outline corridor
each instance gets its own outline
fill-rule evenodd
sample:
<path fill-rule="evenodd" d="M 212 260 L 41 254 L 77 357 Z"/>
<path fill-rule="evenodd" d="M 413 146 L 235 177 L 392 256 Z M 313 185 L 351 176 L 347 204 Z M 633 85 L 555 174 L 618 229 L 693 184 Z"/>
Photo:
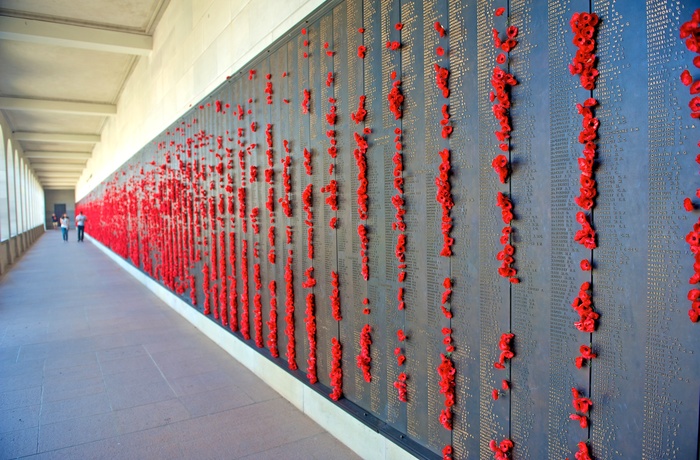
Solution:
<path fill-rule="evenodd" d="M 280 459 L 353 459 L 358 457 L 198 331 L 89 242 L 77 243 L 75 231 L 70 232 L 68 244 L 61 241 L 60 231 L 47 231 L 0 281 L 0 458 L 93 459 Z"/>

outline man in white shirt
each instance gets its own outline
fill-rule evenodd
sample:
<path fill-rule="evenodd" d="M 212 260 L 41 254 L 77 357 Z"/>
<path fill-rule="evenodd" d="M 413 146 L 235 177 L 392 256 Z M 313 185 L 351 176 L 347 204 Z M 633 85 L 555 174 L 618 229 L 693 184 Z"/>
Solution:
<path fill-rule="evenodd" d="M 76 223 L 78 242 L 82 242 L 84 238 L 84 230 L 85 222 L 87 219 L 85 215 L 84 215 L 81 210 L 78 215 L 76 217 Z"/>

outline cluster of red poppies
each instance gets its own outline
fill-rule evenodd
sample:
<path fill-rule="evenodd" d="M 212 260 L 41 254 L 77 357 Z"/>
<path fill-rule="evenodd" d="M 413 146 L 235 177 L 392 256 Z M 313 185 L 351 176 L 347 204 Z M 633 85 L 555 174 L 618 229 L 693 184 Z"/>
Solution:
<path fill-rule="evenodd" d="M 443 460 L 451 460 L 453 459 L 452 454 L 453 454 L 453 450 L 452 445 L 447 445 L 442 449 Z"/>
<path fill-rule="evenodd" d="M 290 203 L 291 183 L 291 176 L 289 172 L 289 168 L 291 164 L 291 158 L 288 154 L 281 161 L 283 167 L 282 171 L 283 187 L 284 193 L 282 197 L 278 200 L 282 207 L 286 217 L 291 218 L 292 214 Z"/>
<path fill-rule="evenodd" d="M 502 154 L 498 154 L 492 162 L 492 166 L 494 170 L 498 175 L 501 183 L 505 184 L 509 174 L 509 162 L 507 157 Z"/>
<path fill-rule="evenodd" d="M 576 219 L 582 228 L 575 233 L 574 240 L 588 249 L 594 250 L 597 246 L 596 241 L 596 233 L 591 224 L 588 215 L 580 211 L 576 215 Z"/>
<path fill-rule="evenodd" d="M 689 279 L 689 284 L 694 285 L 700 282 L 700 220 L 694 224 L 693 228 L 686 236 L 686 242 L 689 244 L 691 252 L 694 254 L 695 262 L 693 266 L 694 272 L 693 276 Z M 691 307 L 688 312 L 689 317 L 692 322 L 697 322 L 700 318 L 700 289 L 693 288 L 688 291 L 688 300 L 691 301 Z"/>
<path fill-rule="evenodd" d="M 265 134 L 267 148 L 266 151 L 267 167 L 265 170 L 265 180 L 267 184 L 273 184 L 273 176 L 274 172 L 273 168 L 274 164 L 273 151 L 273 144 L 272 125 L 268 123 L 266 127 Z M 287 141 L 285 140 L 285 145 L 287 145 Z"/>
<path fill-rule="evenodd" d="M 498 443 L 494 440 L 490 440 L 489 446 L 490 450 L 494 453 L 494 460 L 507 460 L 510 458 L 514 444 L 512 440 L 507 438 Z"/>
<path fill-rule="evenodd" d="M 496 388 L 492 389 L 492 399 L 494 400 L 498 400 L 501 394 L 501 391 L 506 392 L 510 390 L 510 382 L 507 380 L 503 379 L 501 382 L 501 390 L 500 390 Z"/>
<path fill-rule="evenodd" d="M 361 46 L 358 46 L 357 54 L 360 59 L 364 59 L 366 55 L 367 48 L 363 45 L 359 45 Z"/>
<path fill-rule="evenodd" d="M 251 209 L 250 218 L 251 224 L 253 231 L 254 234 L 259 234 L 260 227 L 258 221 L 259 211 L 259 207 L 255 207 Z"/>
<path fill-rule="evenodd" d="M 363 377 L 366 382 L 370 383 L 372 378 L 371 373 L 371 363 L 370 346 L 372 342 L 370 334 L 371 332 L 371 327 L 369 324 L 365 324 L 361 332 L 359 345 L 360 349 L 360 354 L 356 357 L 357 367 L 361 369 L 363 373 Z"/>
<path fill-rule="evenodd" d="M 230 287 L 229 298 L 230 314 L 229 325 L 230 329 L 234 332 L 238 330 L 238 297 L 237 288 L 236 265 L 236 243 L 235 226 L 232 222 L 232 230 L 229 234 L 229 264 L 231 267 L 231 273 L 229 277 L 229 283 Z M 194 288 L 194 279 L 192 279 L 192 285 Z"/>
<path fill-rule="evenodd" d="M 588 428 L 589 422 L 587 414 L 588 414 L 592 403 L 590 399 L 581 396 L 579 392 L 576 388 L 571 388 L 572 396 L 572 404 L 576 413 L 570 414 L 570 419 L 578 421 L 581 427 L 585 429 Z"/>
<path fill-rule="evenodd" d="M 395 249 L 395 254 L 398 264 L 398 282 L 401 283 L 397 289 L 397 309 L 402 312 L 405 308 L 405 290 L 403 286 L 406 276 L 406 267 L 405 258 L 407 237 L 405 233 L 406 225 L 404 220 L 405 208 L 403 169 L 403 158 L 402 129 L 397 126 L 394 130 L 395 151 L 392 160 L 394 165 L 393 174 L 393 186 L 397 193 L 391 198 L 392 204 L 396 210 L 395 219 L 392 223 L 392 230 L 398 231 Z M 407 402 L 408 387 L 406 383 L 407 377 L 405 373 L 400 373 L 393 385 L 397 390 L 397 397 L 400 402 Z M 401 348 L 397 347 L 395 351 L 398 365 L 402 367 L 407 359 Z M 398 330 L 397 335 L 400 341 L 406 340 L 402 330 Z M 392 87 L 393 92 L 400 91 L 395 82 Z M 398 92 L 398 97 L 403 104 L 403 95 Z M 392 71 L 391 76 L 392 80 L 396 78 L 396 72 Z M 390 106 L 395 99 L 389 96 Z M 401 118 L 400 114 L 396 118 Z"/>
<path fill-rule="evenodd" d="M 434 66 L 436 82 L 437 86 L 441 91 L 444 98 L 449 98 L 450 92 L 448 85 L 448 80 L 450 73 L 449 69 L 441 67 L 436 63 Z"/>
<path fill-rule="evenodd" d="M 332 337 L 332 341 L 331 354 L 332 358 L 331 363 L 331 370 L 329 376 L 332 389 L 332 393 L 328 396 L 334 401 L 338 401 L 343 395 L 342 388 L 342 376 L 343 378 L 342 369 L 342 348 L 340 343 L 336 337 Z"/>
<path fill-rule="evenodd" d="M 311 177 L 312 173 L 311 152 L 306 148 L 304 148 L 303 153 L 304 160 L 303 163 L 305 170 L 306 174 Z"/>
<path fill-rule="evenodd" d="M 454 205 L 454 203 L 451 192 L 451 186 L 449 180 L 449 175 L 451 168 L 450 157 L 450 153 L 449 149 L 444 149 L 438 153 L 442 160 L 439 167 L 440 173 L 435 179 L 435 184 L 437 188 L 436 195 L 436 200 L 441 206 L 442 211 L 441 228 L 441 232 L 443 236 L 443 246 L 440 253 L 441 256 L 448 257 L 452 255 L 452 250 L 451 248 L 454 243 L 454 239 L 450 235 L 453 224 L 453 220 L 450 215 L 450 211 Z"/>
<path fill-rule="evenodd" d="M 303 92 L 303 98 L 301 106 L 302 108 L 302 113 L 304 114 L 308 114 L 309 112 L 310 104 L 310 100 L 311 94 L 309 89 L 304 89 Z"/>
<path fill-rule="evenodd" d="M 334 81 L 334 76 L 333 72 L 328 72 L 327 76 L 326 85 L 327 87 L 331 87 L 333 85 Z"/>
<path fill-rule="evenodd" d="M 680 38 L 685 41 L 686 47 L 693 53 L 700 54 L 700 8 L 693 13 L 691 20 L 683 23 L 680 29 Z M 689 284 L 696 285 L 700 282 L 700 218 L 693 226 L 693 229 L 686 235 L 685 240 L 694 256 L 695 262 L 693 266 L 694 274 L 689 280 Z M 685 69 L 681 75 L 681 80 L 684 85 L 690 87 L 690 94 L 694 97 L 690 100 L 689 105 L 691 111 L 690 116 L 696 119 L 700 118 L 700 79 L 694 81 L 689 71 Z M 691 303 L 691 307 L 688 311 L 689 318 L 694 323 L 700 321 L 700 290 L 692 287 L 688 293 L 688 299 Z M 686 211 L 691 212 L 696 208 L 690 198 L 684 198 L 684 207 Z M 695 67 L 700 67 L 700 55 L 692 59 Z M 696 162 L 700 164 L 700 153 L 696 158 Z M 700 197 L 700 188 L 696 192 L 696 196 Z"/>
<path fill-rule="evenodd" d="M 493 70 L 491 81 L 493 89 L 489 94 L 489 98 L 491 102 L 497 101 L 492 108 L 493 115 L 499 123 L 500 129 L 494 133 L 499 143 L 499 149 L 506 152 L 510 150 L 508 142 L 512 128 L 510 116 L 510 110 L 511 105 L 510 94 L 510 88 L 519 84 L 513 75 L 496 66 Z"/>
<path fill-rule="evenodd" d="M 368 206 L 367 207 L 368 197 L 368 193 L 367 166 L 366 155 L 368 148 L 367 140 L 361 135 L 357 133 L 354 133 L 354 139 L 357 145 L 353 152 L 358 170 L 357 178 L 358 182 L 357 197 L 358 209 L 357 209 L 360 220 L 367 220 Z"/>
<path fill-rule="evenodd" d="M 515 355 L 515 354 L 512 348 L 512 343 L 514 339 L 514 334 L 510 333 L 503 333 L 499 341 L 498 346 L 500 352 L 498 361 L 494 363 L 494 368 L 503 370 L 505 367 L 505 359 L 512 359 Z"/>
<path fill-rule="evenodd" d="M 446 277 L 443 282 L 443 287 L 444 289 L 441 300 L 441 310 L 443 314 L 447 319 L 452 319 L 453 315 L 448 304 L 450 301 L 452 292 L 452 280 L 448 277 Z M 452 351 L 451 349 L 447 351 Z"/>
<path fill-rule="evenodd" d="M 254 311 L 254 316 L 253 314 L 255 336 L 254 340 L 257 347 L 262 348 L 264 347 L 262 325 L 263 322 L 262 317 L 262 311 L 261 294 L 258 292 L 256 292 L 253 299 Z M 255 264 L 256 268 L 260 265 Z"/>
<path fill-rule="evenodd" d="M 202 270 L 203 278 L 203 291 L 204 295 L 203 314 L 207 315 L 211 313 L 210 283 L 210 272 L 208 264 L 203 264 Z"/>
<path fill-rule="evenodd" d="M 401 366 L 405 363 L 406 359 L 406 357 L 403 353 L 403 351 L 401 347 L 396 347 L 394 351 L 394 353 L 397 359 L 397 363 L 400 367 Z"/>
<path fill-rule="evenodd" d="M 307 39 L 306 38 L 303 42 L 303 46 L 304 48 L 308 48 L 309 46 L 309 40 Z M 308 58 L 309 54 L 308 51 L 304 51 L 302 54 L 302 55 L 304 58 Z M 305 36 L 307 33 L 306 27 L 301 29 L 301 34 Z"/>
<path fill-rule="evenodd" d="M 570 21 L 571 30 L 575 34 L 572 43 L 578 48 L 569 69 L 572 75 L 580 75 L 580 81 L 583 88 L 589 90 L 593 90 L 599 73 L 595 66 L 596 62 L 596 57 L 594 53 L 596 44 L 595 37 L 599 20 L 598 14 L 593 13 L 574 13 Z"/>
<path fill-rule="evenodd" d="M 331 271 L 331 280 L 332 292 L 329 298 L 331 302 L 331 307 L 333 319 L 337 321 L 342 321 L 341 310 L 340 298 L 339 291 L 339 275 L 335 271 Z"/>
<path fill-rule="evenodd" d="M 365 107 L 366 95 L 360 95 L 359 99 L 357 111 L 351 114 L 351 118 L 356 124 L 360 124 L 365 120 L 367 113 Z"/>
<path fill-rule="evenodd" d="M 399 263 L 398 281 L 402 284 L 405 280 L 406 276 L 406 268 L 405 259 L 406 245 L 407 237 L 405 233 L 399 233 L 397 236 L 397 241 L 395 249 L 395 254 L 396 258 Z"/>
<path fill-rule="evenodd" d="M 277 309 L 276 286 L 276 280 L 271 280 L 268 285 L 270 296 L 270 307 L 269 318 L 266 323 L 269 329 L 267 343 L 268 348 L 272 357 L 277 358 L 279 354 L 277 343 Z"/>
<path fill-rule="evenodd" d="M 264 91 L 266 95 L 266 103 L 270 106 L 273 102 L 272 98 L 273 90 L 273 86 L 271 81 L 267 81 L 269 82 L 266 82 L 266 87 Z M 268 74 L 268 76 L 267 74 L 268 80 L 271 76 Z"/>
<path fill-rule="evenodd" d="M 256 292 L 255 293 L 253 302 L 254 308 L 254 314 L 253 318 L 254 322 L 255 338 L 256 347 L 263 348 L 264 344 L 262 327 L 263 323 L 261 297 L 262 281 L 261 277 L 260 264 L 256 262 L 253 267 L 253 278 Z M 258 259 L 257 251 L 254 250 L 254 257 Z M 258 244 L 256 240 L 255 247 Z"/>
<path fill-rule="evenodd" d="M 305 312 L 306 316 L 304 320 L 306 325 L 307 338 L 309 347 L 308 351 L 307 366 L 307 377 L 310 383 L 313 384 L 317 382 L 316 359 L 316 330 L 315 305 L 315 299 L 314 294 L 311 292 L 306 295 L 306 308 Z"/>
<path fill-rule="evenodd" d="M 597 354 L 593 352 L 591 347 L 587 345 L 581 345 L 579 349 L 580 355 L 575 358 L 575 363 L 576 367 L 580 369 L 584 365 L 586 360 L 591 360 L 596 358 Z"/>
<path fill-rule="evenodd" d="M 406 382 L 408 378 L 407 374 L 403 373 L 398 374 L 397 379 L 392 385 L 397 389 L 397 397 L 399 401 L 404 402 L 408 402 L 407 393 L 408 395 L 408 390 Z"/>
<path fill-rule="evenodd" d="M 243 285 L 242 287 L 243 291 L 241 295 L 241 333 L 246 340 L 250 340 L 249 321 L 249 284 L 248 261 L 248 243 L 246 239 L 242 239 L 241 262 L 241 274 Z"/>
<path fill-rule="evenodd" d="M 395 220 L 392 224 L 392 229 L 400 232 L 397 237 L 395 252 L 396 257 L 399 263 L 399 282 L 403 282 L 406 276 L 405 267 L 406 234 L 405 236 L 406 225 L 404 219 L 404 215 L 406 214 L 404 193 L 403 187 L 404 183 L 403 174 L 403 158 L 402 151 L 403 145 L 401 140 L 402 130 L 398 127 L 394 129 L 395 137 L 394 141 L 396 149 L 392 160 L 394 164 L 393 175 L 393 186 L 398 193 L 391 198 L 392 204 L 396 208 Z"/>
<path fill-rule="evenodd" d="M 401 90 L 401 80 L 393 81 L 392 87 L 388 95 L 389 108 L 396 120 L 402 118 L 404 97 Z"/>
<path fill-rule="evenodd" d="M 239 204 L 239 217 L 241 218 L 242 226 L 242 232 L 247 233 L 246 207 L 246 190 L 244 187 L 240 187 L 237 192 Z"/>
<path fill-rule="evenodd" d="M 443 344 L 444 344 L 446 348 L 446 352 L 449 354 L 455 351 L 455 346 L 454 348 L 453 340 L 451 335 L 453 331 L 452 329 L 447 327 L 443 327 L 441 331 L 443 335 Z"/>
<path fill-rule="evenodd" d="M 387 41 L 385 46 L 386 46 L 387 49 L 394 51 L 399 50 L 401 47 L 401 43 L 398 41 Z"/>
<path fill-rule="evenodd" d="M 397 300 L 398 304 L 397 305 L 397 309 L 400 311 L 405 309 L 405 302 L 404 300 L 405 290 L 402 286 L 398 288 L 397 296 Z"/>
<path fill-rule="evenodd" d="M 442 109 L 442 119 L 440 120 L 440 124 L 442 127 L 441 131 L 441 135 L 443 139 L 448 139 L 452 133 L 454 128 L 450 123 L 451 116 L 449 112 L 449 107 L 447 104 L 443 104 Z"/>
<path fill-rule="evenodd" d="M 360 240 L 360 244 L 361 268 L 361 274 L 366 282 L 369 278 L 369 267 L 368 263 L 369 259 L 368 254 L 368 246 L 369 240 L 368 236 L 368 231 L 365 225 L 359 224 L 357 229 Z"/>
<path fill-rule="evenodd" d="M 321 193 L 327 193 L 330 195 L 325 199 L 325 203 L 334 211 L 338 211 L 338 203 L 337 194 L 338 184 L 336 180 L 332 179 L 329 183 L 321 188 Z M 335 227 L 331 225 L 331 229 Z"/>
<path fill-rule="evenodd" d="M 510 224 L 513 219 L 513 206 L 510 198 L 506 195 L 499 191 L 497 194 L 497 206 L 501 208 L 503 222 L 507 225 L 502 230 L 500 242 L 503 246 L 503 250 L 498 252 L 496 256 L 497 260 L 501 261 L 501 265 L 498 269 L 498 274 L 504 278 L 508 278 L 511 283 L 517 284 L 520 281 L 516 277 L 517 271 L 512 265 L 514 262 L 515 247 L 510 242 L 510 236 L 513 230 Z"/>
<path fill-rule="evenodd" d="M 297 370 L 295 346 L 295 328 L 294 317 L 295 309 L 294 296 L 293 275 L 292 264 L 293 260 L 292 251 L 290 248 L 285 266 L 285 291 L 286 295 L 285 302 L 285 324 L 286 322 L 285 334 L 287 338 L 287 347 L 286 354 L 288 366 L 291 370 Z"/>
<path fill-rule="evenodd" d="M 316 285 L 316 281 L 314 277 L 313 276 L 314 267 L 312 266 L 308 268 L 307 268 L 304 273 L 305 279 L 302 284 L 302 287 L 308 289 L 313 287 Z"/>
<path fill-rule="evenodd" d="M 325 42 L 323 46 L 326 51 L 326 55 L 329 57 L 334 57 L 332 56 L 336 53 L 333 51 L 328 49 L 329 47 L 329 43 L 327 42 Z"/>
<path fill-rule="evenodd" d="M 329 100 L 329 111 L 326 115 L 326 120 L 329 125 L 334 126 L 337 121 L 337 112 L 336 99 L 331 97 Z M 329 150 L 329 153 L 333 159 L 336 155 Z M 334 146 L 336 144 L 333 142 L 330 143 Z"/>
<path fill-rule="evenodd" d="M 439 392 L 444 395 L 445 403 L 445 408 L 440 413 L 439 420 L 443 427 L 448 430 L 452 430 L 452 408 L 455 403 L 455 377 L 456 371 L 453 363 L 451 359 L 441 353 L 440 356 L 441 362 L 437 369 L 440 379 L 438 383 L 439 387 Z"/>
<path fill-rule="evenodd" d="M 577 104 L 577 112 L 583 116 L 582 129 L 578 137 L 579 143 L 584 145 L 583 153 L 584 157 L 578 159 L 579 168 L 581 172 L 580 179 L 580 195 L 574 200 L 577 205 L 585 210 L 589 210 L 593 208 L 594 204 L 594 200 L 597 194 L 596 183 L 593 177 L 593 169 L 596 156 L 596 147 L 597 132 L 599 125 L 599 120 L 593 115 L 592 108 L 596 106 L 598 102 L 593 98 L 589 98 L 582 104 Z"/>
<path fill-rule="evenodd" d="M 592 296 L 589 292 L 591 289 L 591 282 L 584 282 L 581 286 L 578 295 L 572 303 L 572 307 L 579 315 L 579 321 L 574 323 L 575 327 L 581 332 L 590 333 L 594 332 L 596 328 L 596 321 L 600 315 L 593 310 Z"/>
<path fill-rule="evenodd" d="M 313 233 L 313 221 L 312 198 L 312 192 L 313 184 L 310 182 L 302 193 L 302 199 L 303 209 L 306 214 L 306 218 L 304 222 L 308 227 L 307 232 L 307 249 L 308 259 L 312 260 L 314 256 Z"/>
<path fill-rule="evenodd" d="M 579 450 L 575 453 L 575 459 L 578 460 L 593 460 L 591 455 L 590 453 L 590 449 L 587 444 L 586 442 L 578 442 L 577 446 Z"/>
<path fill-rule="evenodd" d="M 276 241 L 275 234 L 276 227 L 273 225 L 271 225 L 268 230 L 268 240 L 270 245 L 268 251 L 268 260 L 271 264 L 275 264 L 276 259 L 275 242 Z M 268 195 L 272 195 L 271 193 Z M 273 220 L 271 217 L 271 221 Z"/>
<path fill-rule="evenodd" d="M 227 294 L 226 271 L 227 271 L 225 254 L 226 248 L 226 233 L 222 230 L 219 234 L 219 246 L 221 249 L 221 254 L 218 258 L 219 268 L 219 277 L 221 281 L 221 286 L 219 292 L 219 315 L 223 326 L 228 326 L 228 317 Z"/>

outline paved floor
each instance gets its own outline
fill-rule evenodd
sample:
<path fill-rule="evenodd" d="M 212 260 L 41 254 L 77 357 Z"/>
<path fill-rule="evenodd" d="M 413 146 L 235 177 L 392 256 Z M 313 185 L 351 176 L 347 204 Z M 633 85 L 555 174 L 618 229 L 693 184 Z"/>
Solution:
<path fill-rule="evenodd" d="M 0 281 L 0 458 L 92 459 L 357 459 L 356 455 L 285 400 L 169 308 L 90 243 L 76 243 L 74 231 L 66 244 L 57 231 L 48 231 Z"/>

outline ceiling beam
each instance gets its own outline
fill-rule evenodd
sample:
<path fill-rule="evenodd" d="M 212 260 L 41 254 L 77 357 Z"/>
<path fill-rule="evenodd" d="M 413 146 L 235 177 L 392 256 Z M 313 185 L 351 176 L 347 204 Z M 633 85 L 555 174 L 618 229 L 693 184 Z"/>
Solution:
<path fill-rule="evenodd" d="M 35 174 L 40 180 L 46 178 L 77 179 L 82 175 L 82 172 L 75 172 L 65 171 L 61 172 L 39 171 L 35 171 Z"/>
<path fill-rule="evenodd" d="M 49 142 L 62 143 L 92 143 L 92 144 L 100 142 L 100 135 L 84 134 L 54 133 L 19 132 L 14 132 L 13 136 L 15 140 L 22 141 Z"/>
<path fill-rule="evenodd" d="M 82 164 L 40 164 L 42 163 L 36 164 L 32 163 L 32 169 L 37 172 L 41 171 L 58 172 L 64 172 L 62 171 L 71 172 L 80 172 L 86 167 Z"/>
<path fill-rule="evenodd" d="M 35 159 L 60 160 L 77 160 L 86 161 L 91 158 L 92 154 L 88 152 L 74 152 L 52 151 L 24 151 L 24 157 L 31 160 Z"/>
<path fill-rule="evenodd" d="M 77 182 L 77 180 L 73 179 L 50 178 L 49 178 L 40 179 L 41 183 L 59 184 L 73 184 Z"/>
<path fill-rule="evenodd" d="M 88 163 L 84 160 L 60 160 L 62 159 L 54 160 L 46 160 L 44 159 L 40 160 L 35 158 L 28 161 L 33 166 L 44 165 L 42 166 L 54 165 L 52 166 L 63 165 L 80 166 L 84 167 Z"/>
<path fill-rule="evenodd" d="M 48 100 L 46 100 L 6 97 L 0 97 L 0 109 L 15 110 L 41 111 L 46 112 L 79 114 L 84 115 L 109 116 L 116 114 L 117 110 L 116 105 L 110 104 Z"/>
<path fill-rule="evenodd" d="M 36 20 L 17 18 L 5 16 L 0 16 L 0 39 L 30 42 L 45 45 L 50 45 L 102 51 L 117 53 L 148 56 L 153 47 L 153 40 L 151 36 L 122 32 Z"/>
<path fill-rule="evenodd" d="M 76 182 L 47 182 L 43 183 L 43 181 L 41 184 L 44 189 L 74 189 L 76 184 Z"/>

